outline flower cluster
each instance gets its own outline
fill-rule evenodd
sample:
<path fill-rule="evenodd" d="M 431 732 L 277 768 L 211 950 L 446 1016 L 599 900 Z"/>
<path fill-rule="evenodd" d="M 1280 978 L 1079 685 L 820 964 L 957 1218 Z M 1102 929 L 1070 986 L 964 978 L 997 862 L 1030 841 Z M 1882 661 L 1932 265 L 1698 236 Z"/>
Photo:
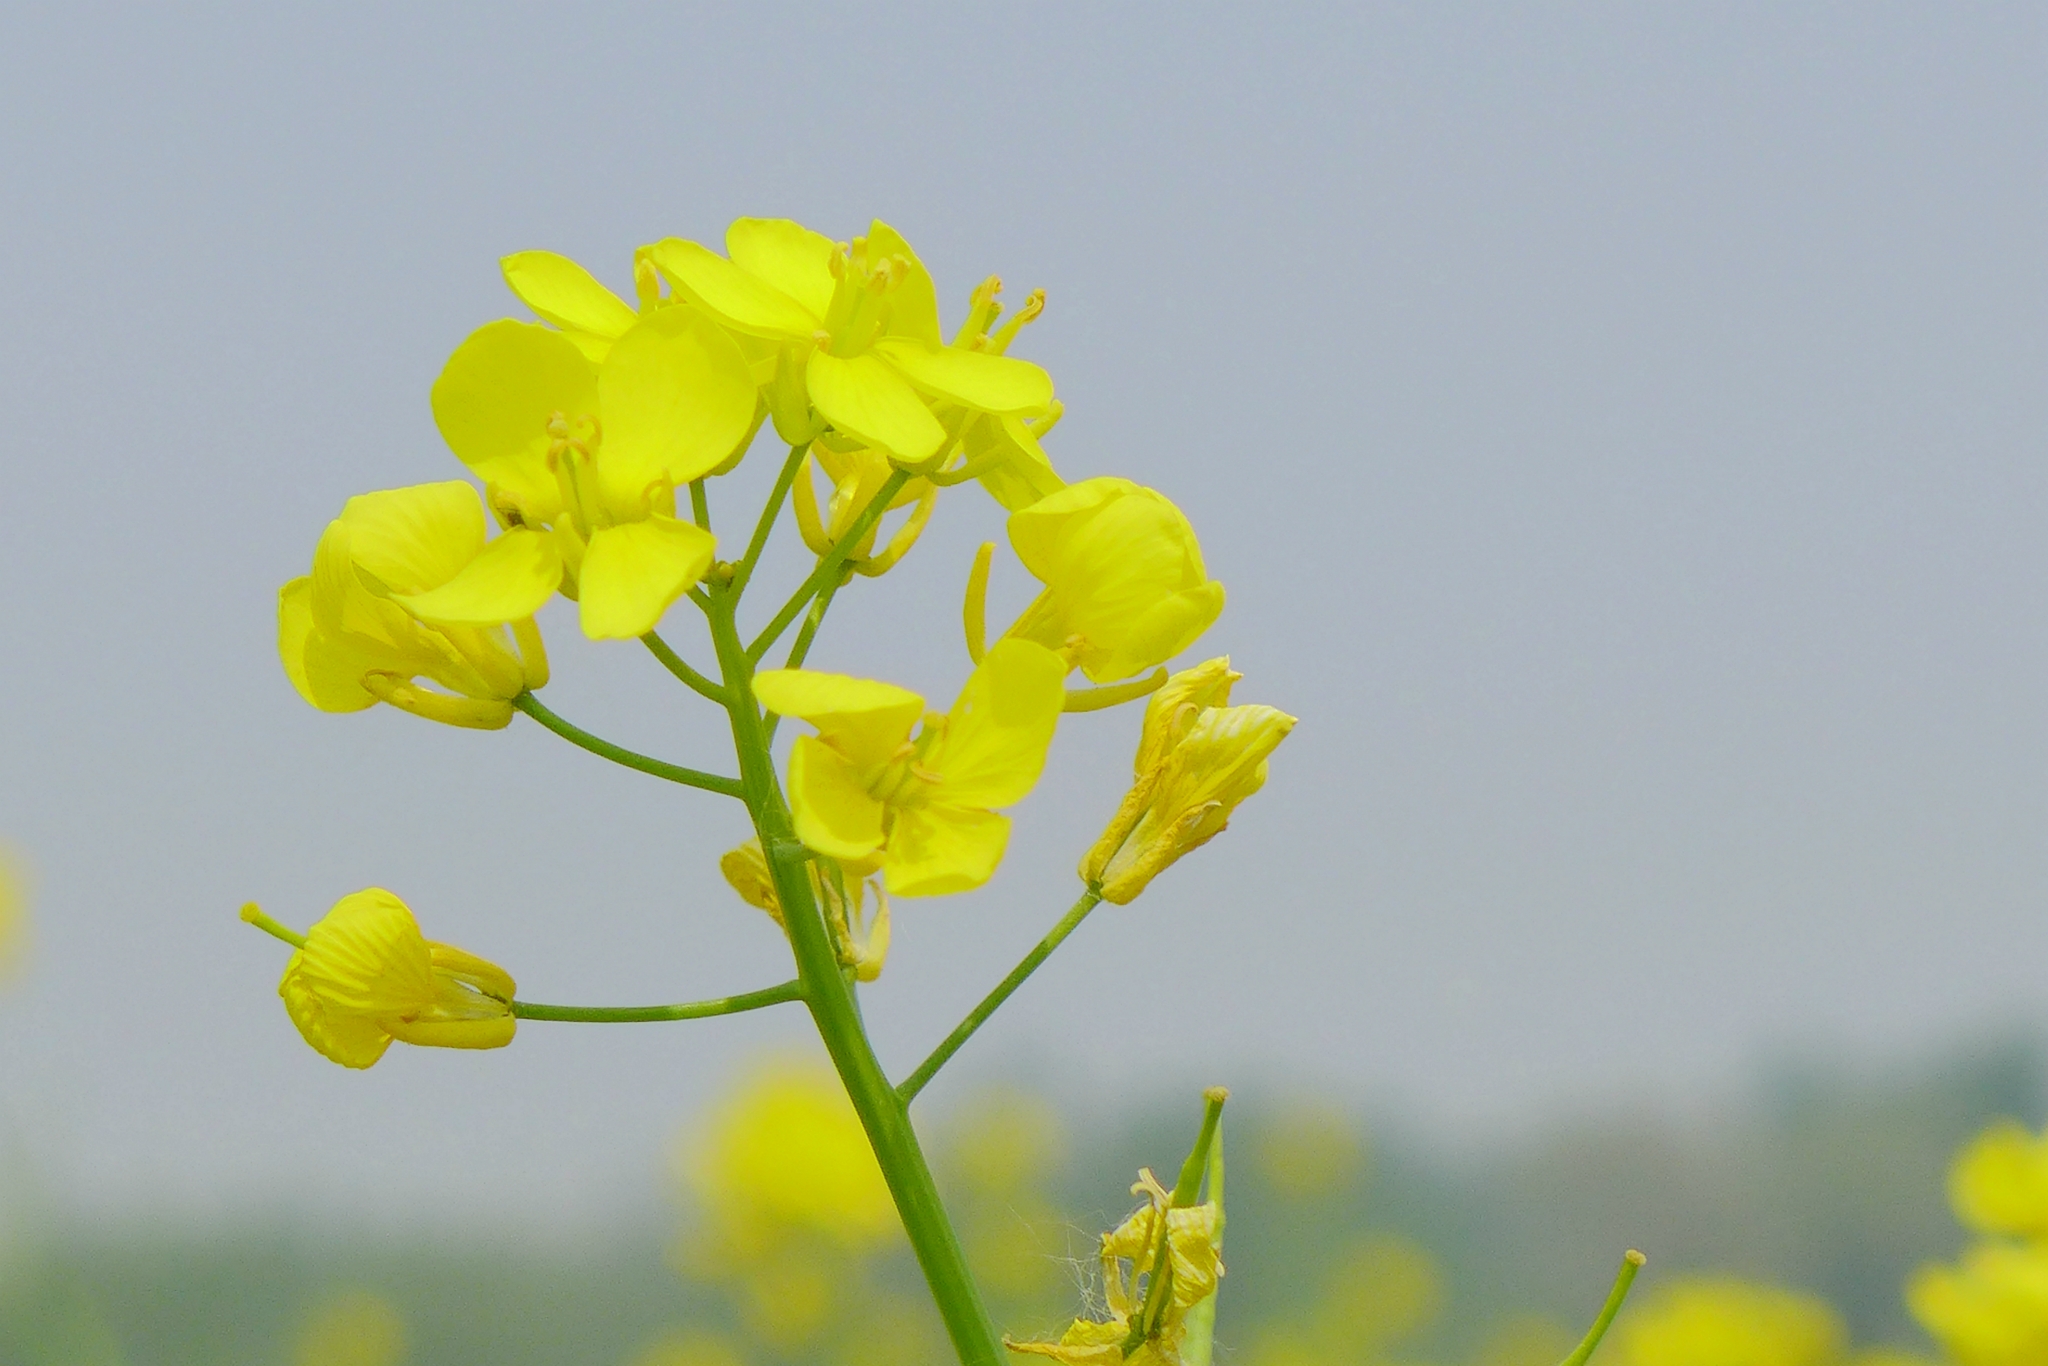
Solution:
<path fill-rule="evenodd" d="M 1922 1267 L 1907 1285 L 1907 1307 L 1959 1366 L 2016 1366 L 2048 1360 L 2048 1134 L 2037 1135 L 2010 1121 L 1988 1129 L 1959 1155 L 1950 1174 L 1950 1199 L 1959 1220 L 1979 1235 L 1979 1241 L 1965 1251 L 1958 1265 Z"/>

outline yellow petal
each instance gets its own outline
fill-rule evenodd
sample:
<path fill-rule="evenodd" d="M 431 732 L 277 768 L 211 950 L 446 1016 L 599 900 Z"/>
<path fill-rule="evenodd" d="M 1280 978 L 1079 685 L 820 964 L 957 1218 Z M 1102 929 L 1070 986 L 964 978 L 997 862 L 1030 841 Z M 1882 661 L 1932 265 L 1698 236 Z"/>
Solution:
<path fill-rule="evenodd" d="M 901 745 L 924 710 L 924 698 L 894 684 L 831 673 L 797 669 L 764 670 L 753 678 L 755 696 L 768 711 L 809 721 L 817 726 L 822 737 L 854 764 L 865 769 L 887 760 Z"/>
<path fill-rule="evenodd" d="M 829 264 L 836 245 L 824 236 L 787 219 L 740 218 L 728 228 L 725 240 L 730 260 L 746 272 L 766 282 L 807 309 L 813 316 L 822 319 L 829 307 L 835 285 Z"/>
<path fill-rule="evenodd" d="M 1114 617 L 1116 644 L 1098 651 L 1084 651 L 1079 663 L 1087 677 L 1098 683 L 1130 677 L 1178 655 L 1203 634 L 1217 619 L 1225 603 L 1224 586 L 1212 580 L 1199 586 L 1168 595 L 1141 611 L 1125 612 Z M 1084 634 L 1090 634 L 1095 622 L 1086 616 L 1075 619 Z"/>
<path fill-rule="evenodd" d="M 473 485 L 457 480 L 376 492 L 349 498 L 340 517 L 349 534 L 349 552 L 355 563 L 395 595 L 422 593 L 450 582 L 485 548 L 486 527 L 482 503 Z"/>
<path fill-rule="evenodd" d="M 1003 640 L 992 647 L 970 677 L 949 715 L 944 738 L 927 757 L 926 766 L 942 776 L 936 799 L 950 804 L 996 808 L 1018 801 L 1031 790 L 1039 776 L 1064 703 L 1065 662 L 1043 646 L 1020 640 Z"/>
<path fill-rule="evenodd" d="M 368 1068 L 380 1059 L 393 1039 L 373 1020 L 365 1016 L 338 1013 L 306 982 L 303 970 L 304 951 L 292 955 L 278 988 L 291 1020 L 308 1044 L 335 1063 L 358 1069 Z"/>
<path fill-rule="evenodd" d="M 757 401 L 756 390 L 738 345 L 705 316 L 690 308 L 666 307 L 649 314 L 616 341 L 599 370 L 598 381 L 604 424 L 601 465 L 607 487 L 638 490 L 664 477 L 680 486 L 705 474 L 724 461 L 753 427 Z"/>
<path fill-rule="evenodd" d="M 615 339 L 635 323 L 639 313 L 601 283 L 579 263 L 553 252 L 536 250 L 514 253 L 501 259 L 500 265 L 508 286 L 533 312 L 566 331 L 590 334 L 603 339 Z"/>
<path fill-rule="evenodd" d="M 517 1021 L 508 1015 L 502 1017 L 448 1020 L 428 1019 L 409 1021 L 393 1019 L 384 1022 L 396 1039 L 418 1046 L 470 1049 L 488 1049 L 506 1046 L 513 1040 Z"/>
<path fill-rule="evenodd" d="M 817 411 L 837 429 L 885 451 L 893 458 L 908 465 L 924 462 L 938 452 L 946 434 L 914 389 L 874 352 L 846 358 L 818 350 L 812 353 L 806 370 L 810 398 Z"/>
<path fill-rule="evenodd" d="M 649 257 L 678 293 L 727 326 L 750 335 L 777 340 L 809 340 L 821 326 L 821 317 L 775 286 L 698 243 L 669 237 L 646 248 Z"/>
<path fill-rule="evenodd" d="M 928 347 L 942 346 L 935 287 L 931 276 L 906 240 L 890 226 L 873 219 L 867 239 L 868 258 L 871 262 L 891 255 L 903 257 L 911 269 L 889 294 L 890 314 L 887 330 L 889 335 L 907 337 Z"/>
<path fill-rule="evenodd" d="M 870 854 L 882 844 L 884 807 L 860 785 L 857 772 L 844 756 L 814 736 L 798 736 L 793 747 L 789 770 L 789 795 L 797 838 L 814 851 L 832 858 L 857 859 Z"/>
<path fill-rule="evenodd" d="M 452 579 L 433 591 L 394 598 L 416 617 L 431 624 L 450 626 L 491 626 L 529 618 L 555 593 L 562 576 L 562 562 L 551 533 L 516 527 L 497 538 Z"/>
<path fill-rule="evenodd" d="M 639 637 L 652 629 L 669 607 L 705 574 L 712 564 L 717 538 L 692 524 L 655 513 L 643 520 L 595 530 L 583 557 L 579 575 L 580 617 L 585 634 L 593 639 L 626 639 Z"/>
<path fill-rule="evenodd" d="M 885 337 L 875 343 L 873 350 L 893 364 L 919 391 L 973 410 L 1020 417 L 1041 414 L 1053 400 L 1053 383 L 1048 373 L 1037 365 L 1017 359 L 946 346 L 928 347 L 906 339 Z"/>
<path fill-rule="evenodd" d="M 1006 846 L 1010 823 L 1006 817 L 985 810 L 935 805 L 899 810 L 889 841 L 882 877 L 891 895 L 926 896 L 957 893 L 978 887 L 992 877 Z"/>
<path fill-rule="evenodd" d="M 596 369 L 568 337 L 540 325 L 501 319 L 478 329 L 454 352 L 432 389 L 431 400 L 436 422 L 450 449 L 486 483 L 501 486 L 535 509 L 542 521 L 559 505 L 559 490 L 546 462 L 549 420 L 559 412 L 571 421 L 597 411 Z"/>
<path fill-rule="evenodd" d="M 354 712 L 374 705 L 377 699 L 362 687 L 363 661 L 343 645 L 316 631 L 311 612 L 312 579 L 303 577 L 286 584 L 280 592 L 278 613 L 279 651 L 285 669 L 296 690 L 308 703 L 325 712 Z"/>
<path fill-rule="evenodd" d="M 1066 487 L 1065 481 L 1057 474 L 1033 431 L 1020 418 L 1013 416 L 993 416 L 982 420 L 989 429 L 987 444 L 1002 451 L 1001 459 L 978 476 L 983 487 L 1007 510 L 1018 511 Z M 970 449 L 970 456 L 980 453 Z"/>
<path fill-rule="evenodd" d="M 429 950 L 412 914 L 403 901 L 382 888 L 369 888 L 342 898 L 329 913 L 308 929 L 300 971 L 305 984 L 335 1012 L 360 1015 L 404 1014 L 428 1008 L 435 996 Z"/>
<path fill-rule="evenodd" d="M 2001 1122 L 1979 1134 L 1955 1160 L 1949 1178 L 1950 1199 L 1960 1222 L 1981 1232 L 2029 1237 L 2048 1233 L 2048 1140 L 2011 1121 Z"/>

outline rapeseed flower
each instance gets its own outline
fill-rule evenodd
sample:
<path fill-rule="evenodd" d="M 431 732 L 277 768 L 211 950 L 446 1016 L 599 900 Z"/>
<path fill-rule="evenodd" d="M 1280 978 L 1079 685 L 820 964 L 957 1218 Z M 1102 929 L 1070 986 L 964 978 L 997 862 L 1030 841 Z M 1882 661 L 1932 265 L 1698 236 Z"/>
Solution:
<path fill-rule="evenodd" d="M 807 670 L 767 670 L 755 677 L 755 695 L 769 711 L 811 721 L 819 733 L 795 740 L 787 781 L 797 837 L 815 853 L 856 864 L 879 858 L 887 890 L 897 895 L 937 895 L 973 889 L 992 876 L 1007 843 L 1009 820 L 993 810 L 1020 801 L 1037 782 L 1063 704 L 1062 663 L 1051 652 L 1025 641 L 1005 641 L 988 651 L 948 714 L 927 714 L 921 696 L 887 683 Z"/>
<path fill-rule="evenodd" d="M 1236 806 L 1264 785 L 1269 755 L 1292 730 L 1295 718 L 1266 705 L 1227 705 L 1231 687 L 1239 678 L 1223 656 L 1176 675 L 1149 698 L 1134 767 L 1135 781 L 1100 839 L 1081 862 L 1080 875 L 1109 901 L 1120 905 L 1136 898 L 1154 877 L 1183 855 L 1223 832 Z"/>
<path fill-rule="evenodd" d="M 814 554 L 822 557 L 847 533 L 892 474 L 893 468 L 885 452 L 828 435 L 814 442 L 793 486 L 791 501 L 801 536 Z M 846 563 L 854 571 L 874 578 L 892 568 L 915 543 L 927 525 L 936 502 L 938 486 L 927 479 L 909 479 L 883 511 L 915 505 L 912 512 L 879 555 L 872 550 L 880 531 L 879 522 L 851 548 Z M 834 487 L 823 514 L 819 510 L 810 472 L 813 461 L 823 470 Z"/>
<path fill-rule="evenodd" d="M 244 907 L 241 918 L 297 945 L 278 986 L 288 1014 L 308 1044 L 334 1062 L 359 1070 L 375 1064 L 394 1039 L 417 1045 L 477 1049 L 502 1047 L 511 1041 L 517 1024 L 510 1010 L 516 984 L 503 969 L 454 946 L 425 940 L 408 905 L 387 890 L 371 887 L 343 898 L 301 937 L 278 925 L 252 903 Z"/>
<path fill-rule="evenodd" d="M 1219 1251 L 1221 1208 L 1215 1200 L 1177 1207 L 1149 1169 L 1143 1169 L 1131 1193 L 1145 1197 L 1145 1203 L 1118 1227 L 1102 1236 L 1100 1252 L 1106 1320 L 1078 1319 L 1054 1342 L 1004 1341 L 1011 1351 L 1050 1357 L 1064 1366 L 1178 1366 L 1191 1308 L 1216 1293 L 1223 1268 Z M 1146 1292 L 1165 1275 L 1167 1293 L 1155 1297 Z"/>
<path fill-rule="evenodd" d="M 720 468 L 742 451 L 758 419 L 754 382 L 733 340 L 694 309 L 668 304 L 639 316 L 595 361 L 565 332 L 508 319 L 484 325 L 458 346 L 432 389 L 432 405 L 438 426 L 452 451 L 486 484 L 491 508 L 508 528 L 551 528 L 545 567 L 566 594 L 580 601 L 582 629 L 594 640 L 642 636 L 711 567 L 716 537 L 676 515 L 675 489 Z"/>
<path fill-rule="evenodd" d="M 1836 1366 L 1846 1355 L 1846 1327 L 1827 1304 L 1806 1294 L 1730 1279 L 1699 1278 L 1669 1282 L 1618 1322 L 1609 1339 L 1616 1348 L 1617 1366 Z"/>
<path fill-rule="evenodd" d="M 2007 1121 L 1985 1130 L 1955 1159 L 1948 1180 L 1951 1201 L 1959 1221 L 1979 1232 L 2037 1238 L 2048 1236 L 2048 1136 L 2038 1136 L 2018 1123 Z"/>
<path fill-rule="evenodd" d="M 886 890 L 859 865 L 849 868 L 833 861 L 814 858 L 805 862 L 813 892 L 831 930 L 839 961 L 854 972 L 856 979 L 865 983 L 878 979 L 885 962 L 890 940 L 890 917 Z M 745 902 L 765 912 L 787 932 L 783 909 L 760 840 L 751 839 L 720 857 L 721 874 Z"/>
<path fill-rule="evenodd" d="M 819 422 L 881 450 L 906 467 L 926 467 L 948 454 L 977 416 L 1021 419 L 1042 416 L 1053 402 L 1052 380 L 1041 368 L 1000 354 L 981 333 L 981 345 L 947 345 L 941 337 L 934 282 L 907 242 L 892 228 L 876 219 L 866 236 L 841 245 L 790 220 L 741 218 L 729 226 L 724 257 L 692 240 L 668 238 L 643 249 L 678 295 L 731 330 L 774 347 L 777 367 L 767 387 L 767 405 L 783 439 L 802 445 L 819 433 Z"/>
<path fill-rule="evenodd" d="M 1912 1314 L 1958 1366 L 2035 1366 L 2048 1359 L 2048 1245 L 1983 1242 L 1965 1252 L 1959 1266 L 1923 1266 L 1908 1282 L 1905 1299 Z"/>
<path fill-rule="evenodd" d="M 1224 586 L 1208 577 L 1193 529 L 1177 508 L 1160 493 L 1123 479 L 1104 477 L 1069 485 L 1011 514 L 1008 524 L 1009 541 L 1025 567 L 1045 586 L 1005 635 L 1054 649 L 1093 682 L 1104 683 L 1140 675 L 1187 649 L 1216 619 L 1224 606 Z"/>
<path fill-rule="evenodd" d="M 501 272 L 514 294 L 539 316 L 557 327 L 593 363 L 603 362 L 612 344 L 638 321 L 640 312 L 611 291 L 576 261 L 553 252 L 536 250 L 515 253 L 500 259 Z M 652 267 L 643 264 L 636 269 L 636 282 L 645 286 Z"/>
<path fill-rule="evenodd" d="M 456 480 L 352 497 L 323 534 L 316 549 L 312 574 L 286 583 L 279 597 L 279 649 L 286 673 L 303 698 L 322 711 L 350 713 L 383 701 L 429 719 L 472 728 L 501 729 L 512 717 L 511 699 L 545 684 L 549 673 L 541 636 L 530 618 L 553 592 L 559 564 L 544 534 L 518 527 L 488 541 L 483 510 L 472 486 Z M 423 677 L 444 691 L 420 687 Z"/>

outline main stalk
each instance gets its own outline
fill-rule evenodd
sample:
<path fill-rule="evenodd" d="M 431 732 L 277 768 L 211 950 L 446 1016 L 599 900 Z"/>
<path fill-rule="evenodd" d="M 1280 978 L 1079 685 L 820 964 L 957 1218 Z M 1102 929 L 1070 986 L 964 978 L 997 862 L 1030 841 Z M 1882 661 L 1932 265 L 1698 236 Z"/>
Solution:
<path fill-rule="evenodd" d="M 764 719 L 752 692 L 753 665 L 736 627 L 734 592 L 714 589 L 707 613 L 719 660 L 741 776 L 741 786 L 779 898 L 809 1010 L 871 1144 L 915 1254 L 963 1366 L 1002 1366 L 1002 1349 L 909 1120 L 907 1104 L 891 1086 L 869 1042 L 811 884 L 803 848 L 795 838 L 791 816 L 774 771 Z"/>

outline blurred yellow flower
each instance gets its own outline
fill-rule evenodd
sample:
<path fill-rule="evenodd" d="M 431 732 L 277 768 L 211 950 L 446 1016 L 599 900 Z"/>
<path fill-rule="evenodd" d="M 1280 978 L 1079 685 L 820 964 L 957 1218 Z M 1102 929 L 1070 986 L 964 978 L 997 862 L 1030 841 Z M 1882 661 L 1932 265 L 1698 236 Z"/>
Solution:
<path fill-rule="evenodd" d="M 757 398 L 745 360 L 731 339 L 693 309 L 667 305 L 640 316 L 593 362 L 566 333 L 505 319 L 479 328 L 453 352 L 432 390 L 433 415 L 450 449 L 486 483 L 492 511 L 511 529 L 553 529 L 545 543 L 552 558 L 538 567 L 580 603 L 583 630 L 594 639 L 642 636 L 711 566 L 716 537 L 675 515 L 675 489 L 716 470 L 739 453 L 757 420 Z"/>
<path fill-rule="evenodd" d="M 661 1336 L 632 1357 L 629 1366 L 745 1366 L 745 1357 L 736 1344 L 724 1335 L 694 1330 L 677 1330 Z"/>
<path fill-rule="evenodd" d="M 1340 1109 L 1325 1103 L 1299 1102 L 1277 1112 L 1256 1134 L 1251 1147 L 1259 1175 L 1283 1198 L 1305 1201 L 1327 1198 L 1354 1185 L 1365 1166 L 1365 1142 L 1359 1125 Z"/>
<path fill-rule="evenodd" d="M 382 491 L 351 498 L 317 543 L 312 574 L 286 583 L 278 600 L 279 653 L 288 676 L 303 698 L 325 712 L 356 712 L 383 701 L 426 718 L 464 727 L 494 729 L 507 725 L 514 711 L 509 700 L 548 681 L 546 654 L 531 615 L 552 595 L 559 572 L 554 550 L 542 534 L 518 528 L 487 541 L 484 512 L 473 487 L 458 481 Z M 420 687 L 422 676 L 446 691 Z"/>
<path fill-rule="evenodd" d="M 403 1318 L 387 1299 L 371 1292 L 358 1290 L 336 1293 L 308 1312 L 295 1336 L 292 1358 L 293 1366 L 396 1366 L 406 1358 L 406 1333 Z"/>
<path fill-rule="evenodd" d="M 839 432 L 885 452 L 903 466 L 923 465 L 944 455 L 976 414 L 1023 418 L 1045 413 L 1052 401 L 1052 382 L 1042 369 L 982 347 L 948 346 L 941 339 L 933 280 L 907 242 L 892 228 L 876 219 L 866 236 L 841 245 L 790 220 L 741 218 L 726 232 L 727 257 L 694 242 L 671 237 L 643 249 L 680 296 L 733 331 L 773 346 L 777 360 L 767 399 L 779 434 L 798 445 L 816 435 L 812 411 Z"/>
<path fill-rule="evenodd" d="M 1225 704 L 1237 675 L 1229 670 L 1227 657 L 1209 661 L 1172 677 L 1148 701 L 1135 767 L 1136 780 L 1101 837 L 1082 862 L 1079 874 L 1110 902 L 1121 904 L 1134 900 L 1160 871 L 1223 831 L 1237 805 L 1264 786 L 1268 756 L 1291 731 L 1296 719 L 1269 706 Z"/>
<path fill-rule="evenodd" d="M 0 844 L 0 985 L 5 985 L 19 978 L 25 970 L 32 935 L 29 902 L 29 884 L 25 863 L 10 849 Z"/>
<path fill-rule="evenodd" d="M 779 1231 L 815 1230 L 852 1249 L 873 1247 L 888 1241 L 898 1228 L 892 1201 L 862 1127 L 835 1074 L 825 1065 L 784 1058 L 758 1067 L 711 1114 L 706 1129 L 684 1155 L 681 1169 L 726 1243 L 745 1253 L 774 1248 Z"/>
<path fill-rule="evenodd" d="M 1607 1340 L 1615 1346 L 1616 1366 L 1835 1366 L 1846 1356 L 1846 1329 L 1833 1310 L 1817 1298 L 1796 1292 L 1732 1279 L 1698 1278 L 1669 1281 L 1622 1317 Z"/>
<path fill-rule="evenodd" d="M 1046 586 L 1007 632 L 1008 637 L 1034 641 L 1056 652 L 1093 682 L 1103 683 L 1139 675 L 1187 649 L 1216 619 L 1224 606 L 1224 587 L 1207 576 L 1198 542 L 1185 516 L 1163 495 L 1127 480 L 1104 477 L 1069 485 L 1010 515 L 1008 537 L 1022 564 Z"/>
<path fill-rule="evenodd" d="M 1924 1266 L 1911 1277 L 1905 1290 L 1908 1309 L 1958 1366 L 2037 1366 L 2048 1359 L 2048 1244 L 1983 1243 L 1966 1251 L 1959 1266 Z"/>
<path fill-rule="evenodd" d="M 2004 1121 L 1979 1134 L 1957 1157 L 1950 1170 L 1948 1191 L 1958 1220 L 1979 1232 L 2030 1237 L 2048 1236 L 2048 1135 L 2037 1135 L 2016 1122 Z"/>
<path fill-rule="evenodd" d="M 879 857 L 888 889 L 897 895 L 943 895 L 979 887 L 992 876 L 1007 843 L 1009 820 L 992 809 L 1019 802 L 1037 782 L 1064 701 L 1063 668 L 1052 652 L 1024 641 L 1006 641 L 991 649 L 966 683 L 950 714 L 926 714 L 921 696 L 887 683 L 803 670 L 767 670 L 755 676 L 755 694 L 769 711 L 811 721 L 819 734 L 797 737 L 789 764 L 789 793 L 797 837 L 814 852 L 856 864 Z"/>
<path fill-rule="evenodd" d="M 425 940 L 410 909 L 398 897 L 379 887 L 345 896 L 301 937 L 281 928 L 252 903 L 242 909 L 242 919 L 299 943 L 278 986 L 290 1017 L 308 1044 L 333 1061 L 352 1068 L 366 1068 L 378 1061 L 394 1038 L 416 1045 L 476 1049 L 502 1047 L 512 1040 L 516 1025 L 510 1006 L 516 984 L 501 968 L 453 946 Z"/>

